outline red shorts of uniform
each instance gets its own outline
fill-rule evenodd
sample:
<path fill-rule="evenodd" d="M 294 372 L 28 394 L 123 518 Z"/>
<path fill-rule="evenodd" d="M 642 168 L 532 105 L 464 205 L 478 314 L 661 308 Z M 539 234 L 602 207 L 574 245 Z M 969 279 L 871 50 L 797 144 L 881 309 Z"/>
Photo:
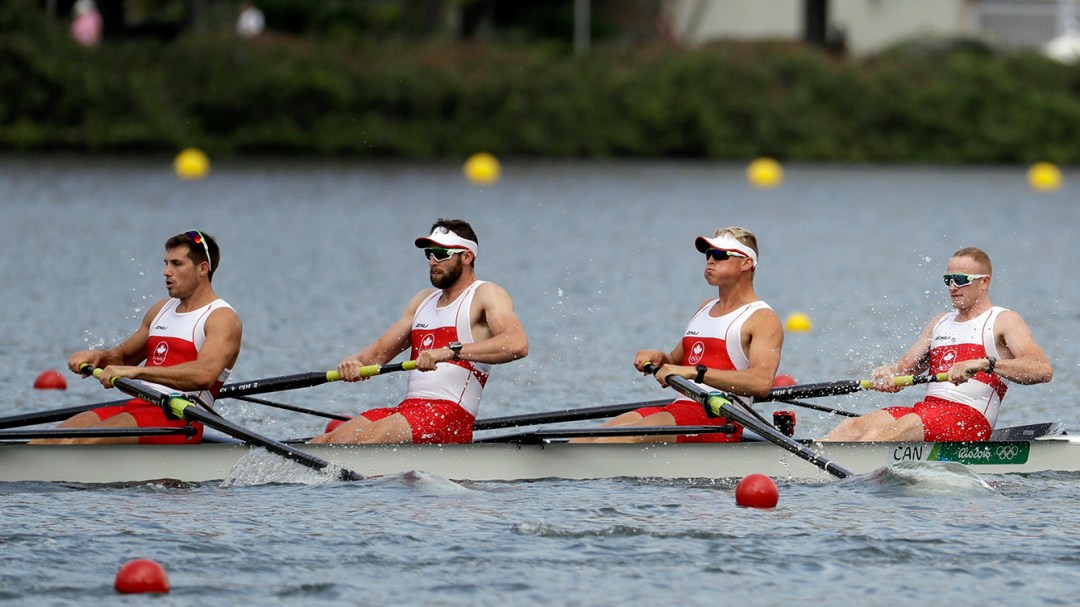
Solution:
<path fill-rule="evenodd" d="M 970 406 L 934 397 L 926 397 L 925 401 L 918 402 L 912 407 L 891 407 L 883 409 L 897 419 L 914 412 L 922 421 L 925 441 L 985 441 L 989 439 L 992 429 L 988 421 L 982 413 Z"/>
<path fill-rule="evenodd" d="M 472 443 L 475 418 L 466 410 L 453 401 L 420 399 L 407 399 L 395 407 L 377 408 L 359 414 L 367 419 L 374 422 L 399 412 L 411 426 L 413 443 L 441 444 L 446 443 Z"/>
<path fill-rule="evenodd" d="M 678 400 L 665 406 L 651 407 L 646 407 L 634 410 L 644 418 L 657 413 L 666 412 L 674 417 L 677 426 L 692 426 L 705 425 L 716 426 L 728 424 L 730 422 L 725 418 L 708 417 L 701 404 L 694 401 Z M 715 433 L 695 435 L 679 435 L 676 440 L 680 443 L 708 443 L 737 442 L 741 441 L 743 428 L 737 424 L 732 423 L 737 430 L 731 434 Z"/>
<path fill-rule="evenodd" d="M 100 408 L 91 410 L 103 421 L 121 413 L 127 413 L 135 419 L 137 427 L 141 428 L 162 427 L 177 427 L 181 428 L 189 425 L 188 421 L 169 418 L 160 407 L 151 403 L 138 399 L 132 399 L 121 405 Z M 204 430 L 203 424 L 196 422 L 189 422 L 196 431 L 192 436 L 183 435 L 145 436 L 139 438 L 139 444 L 197 444 L 202 442 Z"/>

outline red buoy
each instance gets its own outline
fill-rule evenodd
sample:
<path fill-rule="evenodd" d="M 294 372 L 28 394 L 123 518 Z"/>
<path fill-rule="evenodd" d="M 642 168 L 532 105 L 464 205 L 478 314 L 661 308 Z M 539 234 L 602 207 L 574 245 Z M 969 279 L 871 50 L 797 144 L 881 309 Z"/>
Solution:
<path fill-rule="evenodd" d="M 345 422 L 342 420 L 336 419 L 332 419 L 326 424 L 325 432 L 329 433 Z M 351 414 L 345 413 L 339 413 L 339 415 L 343 415 L 347 416 Z"/>
<path fill-rule="evenodd" d="M 162 566 L 153 560 L 145 559 L 135 559 L 123 565 L 116 575 L 115 587 L 118 592 L 125 593 L 169 593 L 169 582 L 165 571 Z"/>
<path fill-rule="evenodd" d="M 754 473 L 747 476 L 740 481 L 736 488 L 736 499 L 737 505 L 745 507 L 762 508 L 766 509 L 775 507 L 778 503 L 779 497 L 778 487 L 772 479 L 766 475 Z"/>
<path fill-rule="evenodd" d="M 796 379 L 790 375 L 781 373 L 776 375 L 773 382 L 773 387 L 783 387 L 795 385 L 798 383 Z"/>
<path fill-rule="evenodd" d="M 66 390 L 67 384 L 63 376 L 57 370 L 51 369 L 42 372 L 35 380 L 33 389 L 44 390 L 54 389 L 59 390 Z"/>

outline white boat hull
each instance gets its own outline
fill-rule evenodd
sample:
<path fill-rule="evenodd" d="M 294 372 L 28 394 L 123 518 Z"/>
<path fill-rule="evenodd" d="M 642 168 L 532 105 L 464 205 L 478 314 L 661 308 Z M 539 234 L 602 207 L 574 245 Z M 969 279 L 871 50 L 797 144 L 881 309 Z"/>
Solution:
<path fill-rule="evenodd" d="M 303 450 L 366 475 L 386 475 L 418 470 L 453 480 L 493 481 L 553 478 L 586 479 L 625 477 L 677 479 L 694 478 L 739 478 L 752 473 L 762 473 L 778 479 L 827 480 L 833 476 L 766 441 L 722 444 L 568 444 L 519 445 L 492 443 L 464 445 L 391 445 L 361 446 L 297 445 Z M 250 449 L 244 445 L 211 443 L 192 446 L 141 445 L 46 445 L 0 444 L 0 481 L 65 481 L 85 483 L 111 483 L 171 479 L 194 482 L 222 480 Z M 811 446 L 828 458 L 860 475 L 899 462 L 926 461 L 959 461 L 978 473 L 998 474 L 1052 471 L 1080 472 L 1080 437 L 1054 436 L 1028 441 L 974 443 L 819 443 Z"/>

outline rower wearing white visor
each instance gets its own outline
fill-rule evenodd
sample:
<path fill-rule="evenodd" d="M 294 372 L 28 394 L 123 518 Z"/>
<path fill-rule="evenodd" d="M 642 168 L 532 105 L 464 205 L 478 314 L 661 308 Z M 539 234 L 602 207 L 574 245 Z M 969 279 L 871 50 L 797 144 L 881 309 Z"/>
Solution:
<path fill-rule="evenodd" d="M 784 335 L 779 317 L 754 291 L 754 279 L 758 263 L 757 237 L 742 227 L 729 227 L 718 229 L 712 237 L 700 236 L 695 241 L 696 250 L 706 255 L 704 277 L 707 284 L 717 289 L 717 296 L 701 304 L 687 326 L 680 340 L 671 351 L 648 349 L 638 351 L 634 360 L 635 369 L 644 372 L 646 363 L 659 367 L 654 377 L 665 388 L 669 377 L 676 376 L 690 380 L 705 390 L 720 390 L 735 396 L 746 405 L 768 394 L 779 365 Z M 603 426 L 729 426 L 728 419 L 708 417 L 699 403 L 682 395 L 666 406 L 642 408 L 617 416 Z M 577 439 L 581 442 L 735 442 L 742 439 L 742 427 L 732 423 L 732 432 L 674 436 L 660 435 Z"/>
<path fill-rule="evenodd" d="M 420 291 L 409 302 L 400 318 L 376 340 L 358 352 L 342 360 L 337 369 L 345 381 L 362 381 L 360 366 L 387 364 L 407 349 L 411 349 L 410 358 L 416 360 L 416 369 L 409 372 L 407 392 L 402 402 L 395 406 L 370 409 L 313 440 L 317 443 L 468 443 L 472 441 L 473 423 L 478 413 L 482 394 L 493 365 L 524 358 L 528 352 L 528 339 L 507 291 L 495 283 L 478 280 L 475 274 L 475 262 L 479 252 L 478 239 L 472 227 L 463 220 L 438 219 L 428 236 L 417 238 L 413 244 L 423 250 L 433 288 Z"/>

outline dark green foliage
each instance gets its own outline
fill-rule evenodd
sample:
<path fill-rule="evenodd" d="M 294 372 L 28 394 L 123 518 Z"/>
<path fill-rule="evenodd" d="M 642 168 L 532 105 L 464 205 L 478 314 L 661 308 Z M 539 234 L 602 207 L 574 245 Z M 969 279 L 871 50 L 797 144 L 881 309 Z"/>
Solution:
<path fill-rule="evenodd" d="M 797 46 L 735 45 L 689 50 L 661 47 L 597 51 L 578 59 L 551 47 L 435 46 L 401 41 L 364 45 L 352 40 L 269 34 L 253 40 L 237 39 L 229 30 L 189 33 L 168 44 L 144 40 L 110 41 L 95 50 L 76 46 L 58 21 L 51 32 L 33 1 L 9 0 L 0 6 L 0 151 L 173 151 L 194 144 L 215 155 L 284 153 L 335 156 L 460 158 L 482 149 L 506 156 L 589 157 L 693 157 L 739 160 L 767 154 L 786 160 L 965 163 L 1053 161 L 1080 163 L 1080 67 L 1066 67 L 1032 54 L 951 53 L 939 54 L 888 53 L 864 62 L 840 60 Z M 291 2 L 264 3 L 270 14 L 286 20 Z M 341 13 L 350 3 L 326 3 L 327 19 L 346 19 Z M 348 18 L 374 23 L 370 13 Z M 298 32 L 318 25 L 296 21 Z"/>

